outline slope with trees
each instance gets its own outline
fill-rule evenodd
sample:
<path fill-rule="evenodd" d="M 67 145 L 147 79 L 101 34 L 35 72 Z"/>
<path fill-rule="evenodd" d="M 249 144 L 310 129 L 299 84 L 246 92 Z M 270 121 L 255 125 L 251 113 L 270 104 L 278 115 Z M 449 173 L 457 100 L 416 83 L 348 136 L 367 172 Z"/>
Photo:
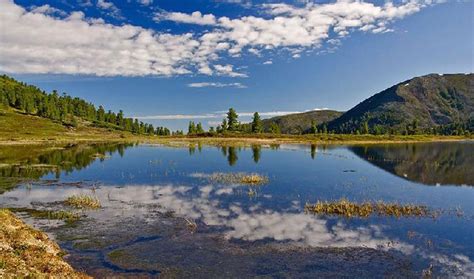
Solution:
<path fill-rule="evenodd" d="M 170 135 L 171 131 L 165 127 L 155 127 L 151 124 L 140 122 L 136 119 L 124 117 L 122 109 L 117 113 L 110 110 L 106 111 L 103 106 L 96 107 L 91 103 L 79 98 L 70 96 L 65 93 L 60 95 L 55 90 L 49 94 L 36 87 L 16 80 L 3 74 L 0 78 L 0 106 L 7 108 L 12 108 L 25 115 L 33 116 L 37 116 L 48 119 L 67 127 L 76 128 L 80 122 L 93 127 L 132 132 L 135 134 L 160 135 Z M 3 112 L 4 115 L 9 112 Z"/>
<path fill-rule="evenodd" d="M 334 119 L 342 115 L 342 112 L 331 110 L 316 110 L 307 112 L 285 115 L 262 120 L 263 124 L 263 128 L 265 132 L 271 132 L 277 125 L 281 132 L 285 134 L 302 134 L 311 132 L 312 124 L 321 125 Z"/>
<path fill-rule="evenodd" d="M 428 134 L 459 135 L 474 130 L 474 74 L 449 74 L 443 75 L 432 74 L 420 77 L 416 77 L 393 86 L 367 99 L 328 124 L 328 129 L 336 133 L 387 134 Z"/>

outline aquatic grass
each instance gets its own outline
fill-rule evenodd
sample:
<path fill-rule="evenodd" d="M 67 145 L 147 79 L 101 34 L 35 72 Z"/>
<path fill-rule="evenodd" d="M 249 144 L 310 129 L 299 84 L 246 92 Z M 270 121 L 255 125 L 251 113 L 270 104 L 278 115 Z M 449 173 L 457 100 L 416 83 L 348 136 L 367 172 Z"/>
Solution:
<path fill-rule="evenodd" d="M 12 212 L 22 212 L 26 213 L 31 216 L 31 217 L 40 219 L 57 220 L 63 220 L 67 222 L 65 223 L 72 223 L 79 220 L 80 219 L 80 215 L 74 212 L 61 210 L 57 211 L 47 210 L 41 210 L 26 208 L 10 208 L 9 210 Z"/>
<path fill-rule="evenodd" d="M 315 204 L 305 204 L 305 211 L 317 214 L 332 215 L 338 215 L 350 218 L 353 217 L 360 217 L 365 218 L 375 214 L 381 216 L 408 217 L 422 217 L 431 216 L 431 212 L 426 206 L 416 205 L 401 205 L 396 203 L 370 202 L 354 203 L 344 198 L 337 201 L 327 202 L 329 201 L 319 201 Z"/>
<path fill-rule="evenodd" d="M 266 184 L 269 182 L 269 178 L 267 176 L 255 173 L 245 173 L 241 172 L 235 173 L 228 173 L 216 172 L 206 176 L 200 176 L 208 179 L 209 181 L 217 183 L 230 184 L 243 184 L 251 186 L 257 186 Z"/>
<path fill-rule="evenodd" d="M 93 196 L 85 195 L 86 194 L 82 194 L 78 195 L 74 195 L 67 198 L 64 202 L 66 205 L 77 208 L 84 209 L 96 209 L 101 208 L 101 204 L 99 199 Z"/>

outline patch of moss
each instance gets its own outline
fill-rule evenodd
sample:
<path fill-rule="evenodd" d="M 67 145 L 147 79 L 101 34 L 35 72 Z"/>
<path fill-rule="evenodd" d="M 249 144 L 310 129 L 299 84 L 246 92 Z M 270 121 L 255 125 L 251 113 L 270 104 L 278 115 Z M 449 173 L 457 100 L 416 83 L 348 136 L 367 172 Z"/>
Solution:
<path fill-rule="evenodd" d="M 0 277 L 5 278 L 91 278 L 83 273 L 77 272 L 67 263 L 61 258 L 62 252 L 57 244 L 50 240 L 46 234 L 30 227 L 24 223 L 8 210 L 4 209 L 0 209 Z"/>

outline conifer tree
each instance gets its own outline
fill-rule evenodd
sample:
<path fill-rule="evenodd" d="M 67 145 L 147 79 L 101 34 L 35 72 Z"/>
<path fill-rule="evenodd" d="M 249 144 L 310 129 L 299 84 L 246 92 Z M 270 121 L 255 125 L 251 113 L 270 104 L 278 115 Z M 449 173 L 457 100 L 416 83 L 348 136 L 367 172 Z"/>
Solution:
<path fill-rule="evenodd" d="M 251 127 L 252 133 L 261 133 L 263 129 L 263 125 L 260 117 L 258 113 L 259 112 L 255 112 L 253 116 L 252 124 Z"/>

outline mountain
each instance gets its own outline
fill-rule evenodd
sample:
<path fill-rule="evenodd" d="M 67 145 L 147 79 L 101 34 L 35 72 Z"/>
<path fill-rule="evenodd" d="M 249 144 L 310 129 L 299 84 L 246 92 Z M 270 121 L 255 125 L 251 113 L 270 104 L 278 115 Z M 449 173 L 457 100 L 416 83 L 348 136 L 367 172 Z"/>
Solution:
<path fill-rule="evenodd" d="M 285 115 L 262 120 L 264 131 L 268 132 L 272 124 L 274 123 L 278 125 L 280 129 L 281 133 L 294 134 L 299 134 L 309 131 L 313 120 L 317 126 L 323 123 L 328 122 L 342 115 L 343 113 L 338 111 L 330 110 L 316 110 L 314 111 Z"/>
<path fill-rule="evenodd" d="M 468 130 L 474 131 L 474 74 L 448 74 L 444 75 L 430 74 L 425 76 L 417 77 L 400 83 L 370 97 L 328 124 L 328 130 L 338 133 L 368 132 L 377 134 L 389 132 L 413 134 L 419 132 L 459 133 Z"/>

